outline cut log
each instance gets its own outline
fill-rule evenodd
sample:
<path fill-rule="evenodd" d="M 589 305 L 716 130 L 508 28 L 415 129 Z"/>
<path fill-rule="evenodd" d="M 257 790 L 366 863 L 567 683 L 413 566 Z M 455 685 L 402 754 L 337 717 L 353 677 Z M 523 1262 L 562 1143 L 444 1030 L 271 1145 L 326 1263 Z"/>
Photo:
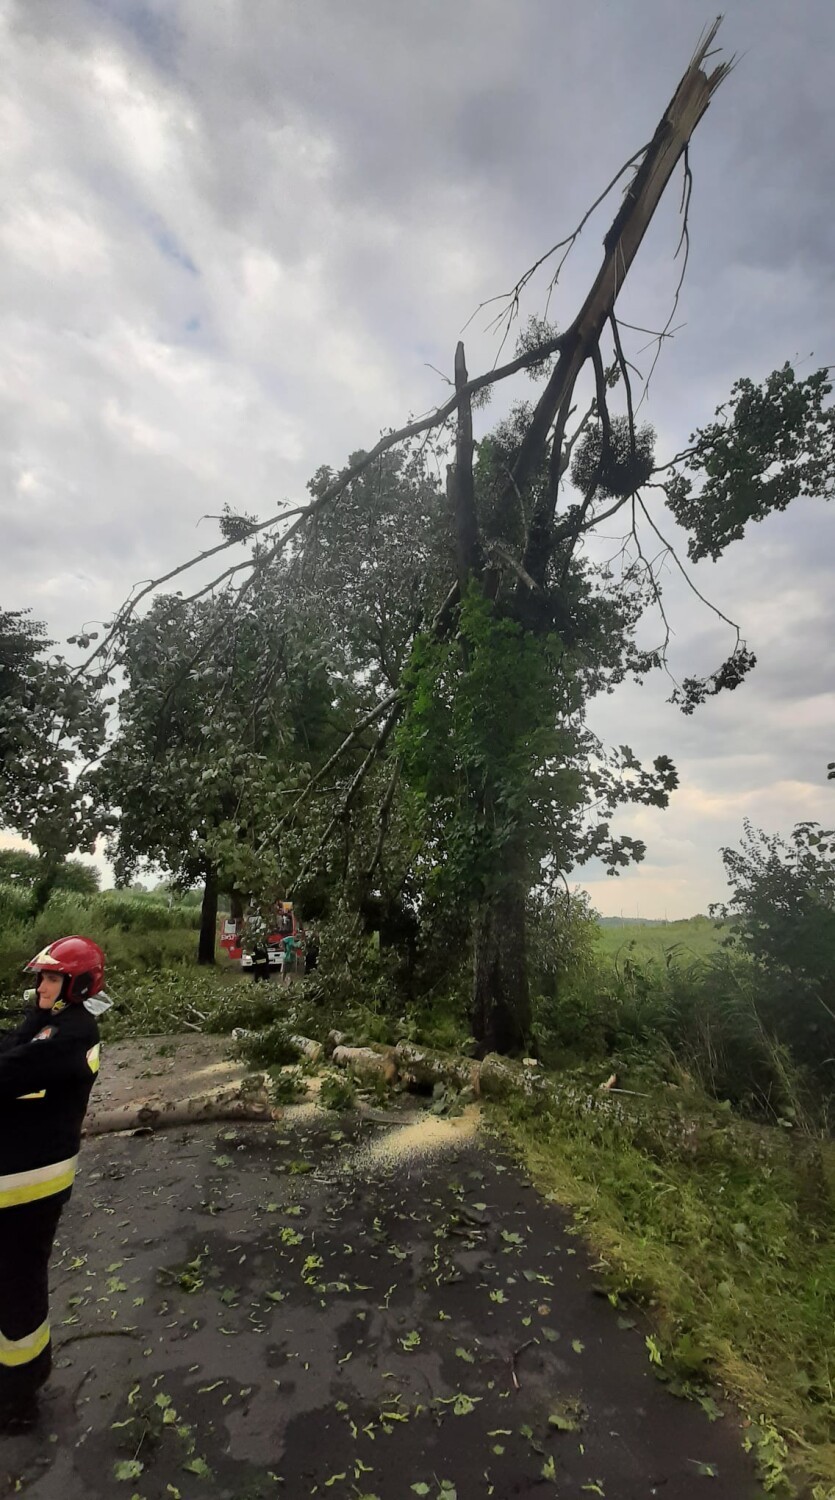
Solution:
<path fill-rule="evenodd" d="M 292 1034 L 287 1037 L 288 1045 L 292 1047 L 303 1057 L 315 1065 L 319 1062 L 323 1054 L 323 1047 L 321 1043 L 313 1039 L 297 1034 Z"/>
<path fill-rule="evenodd" d="M 336 1065 L 347 1068 L 357 1079 L 370 1081 L 382 1079 L 388 1086 L 396 1081 L 398 1074 L 397 1064 L 392 1050 L 378 1052 L 369 1047 L 337 1046 L 334 1050 L 332 1060 Z"/>
<path fill-rule="evenodd" d="M 450 1084 L 459 1089 L 472 1088 L 476 1094 L 479 1090 L 479 1064 L 471 1059 L 446 1056 L 433 1050 L 402 1041 L 395 1047 L 395 1055 L 401 1074 L 418 1086 L 440 1083 Z"/>
<path fill-rule="evenodd" d="M 549 1082 L 543 1075 L 539 1075 L 531 1068 L 509 1058 L 491 1052 L 481 1062 L 479 1070 L 479 1090 L 485 1097 L 502 1098 L 512 1094 L 520 1094 L 529 1095 L 547 1090 Z"/>
<path fill-rule="evenodd" d="M 262 1122 L 279 1119 L 283 1111 L 274 1107 L 265 1089 L 262 1079 L 259 1075 L 252 1079 L 246 1079 L 236 1088 L 183 1100 L 157 1104 L 149 1102 L 119 1107 L 90 1116 L 85 1123 L 84 1134 L 90 1136 L 133 1130 L 155 1130 L 190 1124 L 241 1120 Z"/>

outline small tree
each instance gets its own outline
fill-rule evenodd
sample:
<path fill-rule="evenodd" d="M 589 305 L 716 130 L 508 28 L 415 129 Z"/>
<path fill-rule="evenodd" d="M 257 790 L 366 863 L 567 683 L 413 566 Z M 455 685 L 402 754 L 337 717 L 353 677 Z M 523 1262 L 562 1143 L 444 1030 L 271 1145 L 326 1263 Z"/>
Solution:
<path fill-rule="evenodd" d="M 0 883 L 7 883 L 35 891 L 40 887 L 47 874 L 44 859 L 30 852 L 19 850 L 0 850 Z M 87 896 L 95 895 L 99 891 L 100 877 L 97 868 L 75 859 L 66 859 L 57 864 L 52 873 L 52 888 Z"/>
<path fill-rule="evenodd" d="M 101 807 L 84 766 L 99 755 L 104 736 L 105 708 L 100 697 L 101 677 L 79 678 L 61 657 L 50 654 L 53 643 L 45 636 L 44 627 L 26 612 L 0 612 L 0 825 L 30 840 L 40 852 L 40 870 L 32 890 L 36 913 L 44 908 L 68 852 L 92 844 L 103 822 Z"/>
<path fill-rule="evenodd" d="M 825 830 L 813 822 L 798 823 L 788 841 L 756 829 L 746 820 L 741 848 L 721 850 L 727 876 L 733 892 L 730 902 L 714 911 L 733 921 L 736 940 L 751 955 L 757 967 L 759 1007 L 766 1024 L 820 1080 L 835 1084 L 835 830 Z"/>
<path fill-rule="evenodd" d="M 270 834 L 288 804 L 289 789 L 315 761 L 328 737 L 333 695 L 324 664 L 296 638 L 291 649 L 275 596 L 265 587 L 246 609 L 233 609 L 227 596 L 194 602 L 165 596 L 126 633 L 118 661 L 127 681 L 120 698 L 118 730 L 97 774 L 97 786 L 119 813 L 110 848 L 119 883 L 128 882 L 142 859 L 163 868 L 180 887 L 204 884 L 198 962 L 214 963 L 219 888 L 246 890 L 256 846 L 263 851 L 256 878 L 280 882 L 280 853 Z"/>

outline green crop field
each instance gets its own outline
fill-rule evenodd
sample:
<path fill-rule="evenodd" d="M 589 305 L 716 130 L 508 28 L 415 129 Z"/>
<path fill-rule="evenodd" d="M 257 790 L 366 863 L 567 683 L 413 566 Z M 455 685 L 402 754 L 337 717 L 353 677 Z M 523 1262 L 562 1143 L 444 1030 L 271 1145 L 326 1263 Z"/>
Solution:
<path fill-rule="evenodd" d="M 614 960 L 620 957 L 665 960 L 670 952 L 681 962 L 709 957 L 728 933 L 728 925 L 715 922 L 705 915 L 668 923 L 633 923 L 600 926 L 600 942 L 603 955 Z"/>

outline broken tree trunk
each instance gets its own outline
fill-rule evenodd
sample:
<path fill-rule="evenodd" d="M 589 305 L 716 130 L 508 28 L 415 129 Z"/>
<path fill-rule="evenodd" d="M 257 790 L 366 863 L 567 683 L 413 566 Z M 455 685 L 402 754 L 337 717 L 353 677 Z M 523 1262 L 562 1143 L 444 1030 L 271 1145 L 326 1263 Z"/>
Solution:
<path fill-rule="evenodd" d="M 448 471 L 448 492 L 452 507 L 456 542 L 456 553 L 459 587 L 463 598 L 469 579 L 479 574 L 481 559 L 472 463 L 473 455 L 473 431 L 471 401 L 467 386 L 468 379 L 463 341 L 456 346 L 454 365 L 455 385 L 459 399 L 457 419 L 455 462 Z"/>
<path fill-rule="evenodd" d="M 550 428 L 560 410 L 566 410 L 580 372 L 597 347 L 606 322 L 611 317 L 618 296 L 667 185 L 713 95 L 733 64 L 721 62 L 710 74 L 702 71 L 720 23 L 718 19 L 701 41 L 664 114 L 628 188 L 621 207 L 604 240 L 604 259 L 596 278 L 578 314 L 567 331 L 559 357 L 519 449 L 510 485 L 524 490 L 543 453 Z M 549 486 L 533 517 L 523 563 L 524 570 L 542 587 L 551 550 L 551 530 L 557 498 L 556 486 Z"/>
<path fill-rule="evenodd" d="M 217 930 L 218 901 L 219 897 L 217 867 L 211 863 L 206 866 L 204 890 L 201 908 L 201 921 L 198 944 L 198 965 L 214 965 Z"/>

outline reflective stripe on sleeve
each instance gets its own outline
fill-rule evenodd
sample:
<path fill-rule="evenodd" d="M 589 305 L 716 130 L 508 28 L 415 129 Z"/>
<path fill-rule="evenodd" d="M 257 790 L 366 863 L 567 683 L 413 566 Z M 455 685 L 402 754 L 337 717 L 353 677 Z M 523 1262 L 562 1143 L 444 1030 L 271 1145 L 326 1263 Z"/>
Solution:
<path fill-rule="evenodd" d="M 55 1194 L 73 1186 L 78 1157 L 74 1156 L 63 1161 L 17 1173 L 0 1175 L 0 1209 L 23 1205 Z"/>
<path fill-rule="evenodd" d="M 0 1368 L 5 1367 L 9 1368 L 22 1366 L 33 1361 L 43 1352 L 50 1340 L 50 1326 L 48 1318 L 32 1333 L 16 1340 L 9 1339 L 0 1331 Z"/>

